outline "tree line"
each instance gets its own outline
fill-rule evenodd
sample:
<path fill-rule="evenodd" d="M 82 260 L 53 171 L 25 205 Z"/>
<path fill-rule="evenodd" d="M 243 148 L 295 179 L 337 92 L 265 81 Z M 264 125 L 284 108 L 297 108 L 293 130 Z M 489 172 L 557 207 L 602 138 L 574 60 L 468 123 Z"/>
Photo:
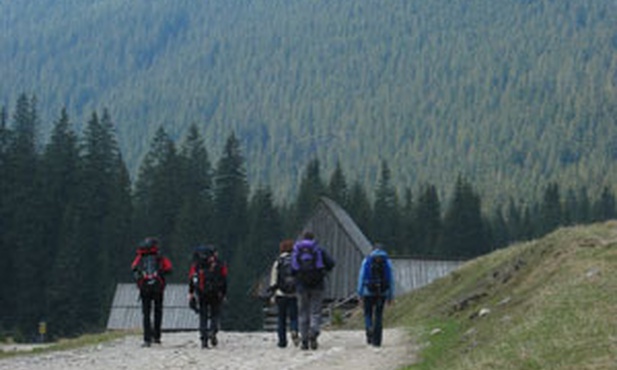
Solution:
<path fill-rule="evenodd" d="M 243 153 L 241 141 L 232 131 L 226 139 L 218 159 L 214 161 L 197 126 L 192 124 L 178 143 L 161 127 L 157 130 L 140 165 L 136 180 L 132 181 L 117 142 L 114 124 L 108 110 L 92 113 L 81 134 L 77 134 L 65 109 L 61 110 L 48 141 L 43 146 L 38 137 L 39 118 L 36 98 L 21 94 L 11 114 L 3 107 L 0 117 L 0 276 L 0 336 L 10 335 L 21 340 L 30 340 L 40 321 L 48 322 L 50 337 L 65 337 L 104 329 L 116 283 L 130 281 L 129 265 L 138 242 L 146 236 L 157 236 L 161 241 L 163 251 L 175 263 L 171 282 L 184 283 L 193 246 L 213 242 L 230 267 L 230 293 L 223 320 L 224 328 L 238 330 L 260 329 L 261 307 L 251 295 L 253 286 L 268 270 L 278 251 L 280 239 L 296 236 L 321 196 L 328 196 L 345 209 L 371 241 L 384 243 L 394 255 L 437 258 L 472 258 L 517 241 L 539 237 L 560 226 L 593 222 L 614 218 L 616 213 L 615 198 L 607 186 L 601 194 L 589 194 L 585 188 L 562 190 L 559 183 L 550 183 L 539 200 L 510 200 L 507 204 L 489 209 L 482 204 L 482 197 L 463 174 L 458 175 L 448 200 L 440 199 L 438 188 L 430 183 L 411 184 L 400 191 L 394 186 L 388 161 L 382 159 L 377 187 L 368 191 L 359 180 L 349 182 L 340 163 L 330 174 L 323 174 L 317 157 L 307 159 L 295 200 L 285 202 L 271 184 L 251 184 L 247 175 L 248 162 Z"/>

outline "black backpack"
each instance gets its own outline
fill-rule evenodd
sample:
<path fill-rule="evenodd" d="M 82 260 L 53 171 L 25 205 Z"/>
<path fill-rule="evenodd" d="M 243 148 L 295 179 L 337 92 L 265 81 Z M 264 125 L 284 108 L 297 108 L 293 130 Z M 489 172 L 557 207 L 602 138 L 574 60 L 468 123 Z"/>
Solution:
<path fill-rule="evenodd" d="M 141 289 L 150 292 L 157 292 L 161 291 L 162 285 L 162 278 L 159 274 L 159 256 L 155 254 L 146 254 L 141 257 L 139 265 L 139 271 L 141 275 L 142 282 Z"/>
<path fill-rule="evenodd" d="M 379 296 L 388 291 L 390 287 L 389 288 L 388 274 L 388 264 L 387 257 L 382 255 L 374 255 L 376 256 L 371 256 L 368 262 L 368 280 L 367 287 L 369 292 L 375 295 Z"/>
<path fill-rule="evenodd" d="M 206 261 L 201 261 L 197 262 L 196 280 L 196 284 L 195 288 L 200 296 L 209 297 L 217 297 L 223 290 L 224 282 L 224 278 L 222 274 L 222 264 L 217 260 L 211 264 Z"/>
<path fill-rule="evenodd" d="M 295 293 L 296 289 L 296 279 L 292 273 L 292 262 L 291 254 L 287 254 L 287 255 L 279 257 L 277 267 L 277 278 L 276 285 L 279 290 L 286 294 L 291 294 Z"/>

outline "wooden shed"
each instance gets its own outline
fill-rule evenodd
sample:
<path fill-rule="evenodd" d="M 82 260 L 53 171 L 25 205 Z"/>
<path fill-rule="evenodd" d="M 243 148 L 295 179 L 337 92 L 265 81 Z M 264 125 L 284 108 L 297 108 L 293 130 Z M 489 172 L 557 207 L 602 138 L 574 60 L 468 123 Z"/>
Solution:
<path fill-rule="evenodd" d="M 344 209 L 329 198 L 322 197 L 311 217 L 304 225 L 304 229 L 313 231 L 318 241 L 334 258 L 336 262 L 336 268 L 329 274 L 324 298 L 329 301 L 344 301 L 355 295 L 356 291 L 359 268 L 363 259 L 372 249 L 371 243 L 365 236 Z M 393 257 L 392 259 L 395 281 L 395 294 L 400 295 L 426 285 L 432 281 L 447 274 L 460 266 L 462 261 Z"/>

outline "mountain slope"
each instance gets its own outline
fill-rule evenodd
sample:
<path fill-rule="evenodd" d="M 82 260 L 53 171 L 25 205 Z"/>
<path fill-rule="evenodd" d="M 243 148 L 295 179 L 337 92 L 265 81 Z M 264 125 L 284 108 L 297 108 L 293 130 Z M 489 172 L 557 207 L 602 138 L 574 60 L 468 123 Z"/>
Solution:
<path fill-rule="evenodd" d="M 270 182 L 281 195 L 293 194 L 308 158 L 319 156 L 328 174 L 339 159 L 349 175 L 373 189 L 382 157 L 388 160 L 398 187 L 431 182 L 443 190 L 462 171 L 491 198 L 532 194 L 546 181 L 556 180 L 597 189 L 604 184 L 616 184 L 617 135 L 614 131 L 617 103 L 617 10 L 614 1 L 553 0 L 492 2 L 487 0 L 362 2 L 330 1 L 267 1 L 155 2 L 140 0 L 14 2 L 0 1 L 3 32 L 0 36 L 0 98 L 9 107 L 21 91 L 37 95 L 46 130 L 65 104 L 79 127 L 93 110 L 108 107 L 118 127 L 119 140 L 130 168 L 134 173 L 156 129 L 162 124 L 179 141 L 190 123 L 199 123 L 213 156 L 217 156 L 227 135 L 233 130 L 243 141 L 251 183 Z"/>
<path fill-rule="evenodd" d="M 471 261 L 455 272 L 418 291 L 404 297 L 387 311 L 389 325 L 409 327 L 414 336 L 421 338 L 422 361 L 412 369 L 613 369 L 617 360 L 617 298 L 615 294 L 617 287 L 617 221 L 607 223 L 561 229 L 539 240 L 510 247 Z"/>

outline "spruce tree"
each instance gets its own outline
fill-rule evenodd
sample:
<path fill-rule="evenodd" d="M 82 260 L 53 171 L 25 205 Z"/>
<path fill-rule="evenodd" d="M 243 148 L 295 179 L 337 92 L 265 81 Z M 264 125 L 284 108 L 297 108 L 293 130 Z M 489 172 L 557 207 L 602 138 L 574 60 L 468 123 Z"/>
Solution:
<path fill-rule="evenodd" d="M 349 193 L 345 177 L 343 171 L 341 167 L 340 162 L 337 161 L 335 169 L 332 173 L 330 180 L 328 184 L 328 196 L 339 205 L 344 209 L 348 209 L 349 197 Z"/>
<path fill-rule="evenodd" d="M 556 229 L 560 225 L 562 224 L 562 212 L 560 192 L 558 184 L 554 182 L 548 184 L 544 192 L 541 208 L 540 210 L 539 235 L 544 235 Z"/>
<path fill-rule="evenodd" d="M 614 195 L 607 186 L 604 186 L 601 195 L 596 201 L 593 206 L 593 220 L 596 222 L 604 221 L 616 218 L 616 204 Z"/>
<path fill-rule="evenodd" d="M 488 251 L 489 249 L 486 238 L 486 229 L 482 218 L 480 197 L 474 191 L 468 181 L 459 175 L 457 179 L 452 200 L 445 214 L 444 219 L 442 237 L 440 243 L 440 251 L 448 256 L 455 257 L 475 257 Z"/>
<path fill-rule="evenodd" d="M 279 213 L 274 204 L 272 192 L 268 187 L 259 187 L 252 197 L 249 206 L 249 231 L 246 241 L 242 243 L 231 264 L 234 278 L 230 280 L 230 302 L 228 316 L 230 326 L 237 330 L 258 330 L 262 328 L 262 309 L 253 290 L 255 283 L 265 276 L 269 276 L 271 265 L 278 254 L 278 245 L 282 238 L 282 224 Z"/>
<path fill-rule="evenodd" d="M 212 226 L 213 201 L 212 197 L 212 169 L 207 150 L 203 140 L 199 133 L 196 125 L 191 125 L 187 135 L 181 147 L 180 154 L 181 173 L 179 179 L 181 199 L 179 199 L 181 205 L 176 222 L 173 240 L 174 244 L 183 250 L 186 256 L 181 256 L 177 263 L 181 263 L 184 257 L 189 258 L 191 249 L 200 244 L 210 241 L 214 238 Z"/>
<path fill-rule="evenodd" d="M 162 247 L 172 262 L 185 258 L 185 253 L 178 245 L 175 250 L 171 237 L 174 231 L 181 199 L 180 177 L 181 167 L 175 145 L 163 127 L 159 127 L 156 132 L 140 167 L 138 177 L 135 185 L 134 200 L 134 218 L 135 242 L 146 237 L 158 237 Z"/>
<path fill-rule="evenodd" d="M 437 243 L 442 231 L 441 210 L 441 204 L 435 186 L 430 184 L 425 184 L 420 189 L 414 218 L 417 232 L 416 236 L 417 246 L 414 250 L 417 250 L 422 256 L 436 256 L 445 257 L 437 252 Z"/>
<path fill-rule="evenodd" d="M 359 181 L 355 181 L 352 185 L 350 191 L 348 213 L 366 237 L 370 236 L 371 231 L 372 207 L 369 198 L 365 189 Z"/>
<path fill-rule="evenodd" d="M 382 243 L 387 246 L 389 250 L 395 253 L 401 251 L 401 246 L 399 242 L 400 230 L 400 215 L 397 192 L 392 184 L 391 173 L 387 161 L 383 160 L 382 162 L 379 181 L 375 194 L 375 199 L 371 231 L 371 238 L 376 242 Z"/>
<path fill-rule="evenodd" d="M 295 228 L 301 228 L 313 211 L 319 200 L 320 196 L 325 195 L 325 186 L 321 177 L 319 160 L 315 158 L 309 161 L 306 168 L 299 187 L 299 191 L 296 199 L 295 208 Z"/>
<path fill-rule="evenodd" d="M 221 250 L 228 260 L 233 260 L 234 251 L 245 238 L 248 230 L 247 221 L 247 214 L 249 190 L 245 166 L 245 160 L 241 152 L 240 144 L 233 131 L 227 139 L 221 156 L 216 167 L 214 179 L 214 218 L 213 222 L 215 234 L 215 242 L 219 245 Z"/>

